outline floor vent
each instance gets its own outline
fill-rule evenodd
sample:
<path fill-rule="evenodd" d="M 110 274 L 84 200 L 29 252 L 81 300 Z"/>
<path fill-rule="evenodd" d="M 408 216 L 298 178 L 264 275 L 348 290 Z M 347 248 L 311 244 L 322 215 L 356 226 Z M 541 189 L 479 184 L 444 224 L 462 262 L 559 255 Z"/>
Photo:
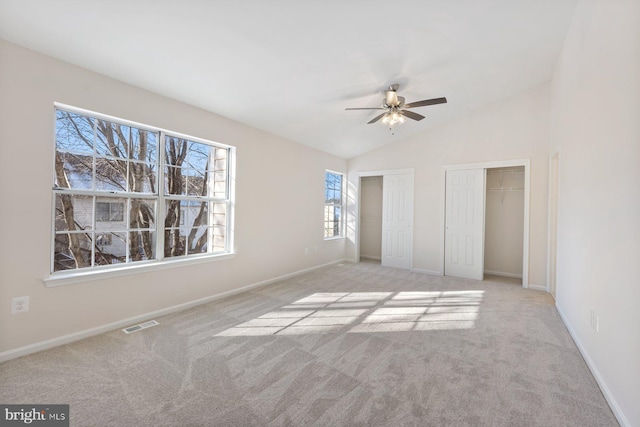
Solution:
<path fill-rule="evenodd" d="M 159 324 L 157 321 L 153 320 L 136 325 L 132 326 L 122 329 L 125 333 L 129 334 L 137 331 L 151 327 Z"/>

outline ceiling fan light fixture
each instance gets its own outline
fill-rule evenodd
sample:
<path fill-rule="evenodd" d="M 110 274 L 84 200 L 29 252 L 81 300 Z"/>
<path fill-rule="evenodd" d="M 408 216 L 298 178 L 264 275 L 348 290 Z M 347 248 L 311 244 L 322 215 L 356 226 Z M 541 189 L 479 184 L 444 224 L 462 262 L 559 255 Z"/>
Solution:
<path fill-rule="evenodd" d="M 381 121 L 383 125 L 391 127 L 397 124 L 402 124 L 405 122 L 405 118 L 402 114 L 397 111 L 391 111 L 393 112 L 388 112 L 382 119 L 382 121 Z"/>

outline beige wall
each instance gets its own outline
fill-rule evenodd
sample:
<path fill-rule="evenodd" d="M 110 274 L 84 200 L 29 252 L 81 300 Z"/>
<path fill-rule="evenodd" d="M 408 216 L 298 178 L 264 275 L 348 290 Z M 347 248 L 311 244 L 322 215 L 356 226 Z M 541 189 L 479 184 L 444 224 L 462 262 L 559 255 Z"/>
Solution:
<path fill-rule="evenodd" d="M 529 247 L 530 264 L 529 283 L 534 286 L 546 286 L 547 196 L 548 186 L 549 124 L 550 84 L 544 84 L 470 113 L 461 118 L 426 132 L 349 160 L 350 191 L 356 191 L 354 183 L 360 171 L 415 168 L 413 269 L 442 274 L 443 260 L 444 166 L 531 158 L 530 242 Z M 355 257 L 354 235 L 349 235 L 348 256 Z M 456 103 L 455 99 L 449 99 L 449 103 Z M 417 125 L 405 122 L 404 126 Z"/>
<path fill-rule="evenodd" d="M 560 148 L 557 280 L 557 306 L 622 424 L 632 426 L 640 424 L 640 297 L 640 2 L 634 0 L 580 1 L 553 78 L 552 105 L 552 148 Z M 591 327 L 591 312 L 599 317 L 599 332 Z"/>
<path fill-rule="evenodd" d="M 0 40 L 0 183 L 2 238 L 0 242 L 0 354 L 19 348 L 231 290 L 305 269 L 343 259 L 345 239 L 323 241 L 323 191 L 325 170 L 346 171 L 346 161 L 187 105 L 130 86 L 5 42 Z M 42 280 L 49 276 L 54 135 L 54 105 L 56 101 L 86 109 L 219 142 L 237 147 L 237 166 L 235 231 L 237 255 L 229 259 L 52 288 L 45 287 Z M 11 298 L 26 295 L 31 297 L 30 312 L 11 315 Z"/>

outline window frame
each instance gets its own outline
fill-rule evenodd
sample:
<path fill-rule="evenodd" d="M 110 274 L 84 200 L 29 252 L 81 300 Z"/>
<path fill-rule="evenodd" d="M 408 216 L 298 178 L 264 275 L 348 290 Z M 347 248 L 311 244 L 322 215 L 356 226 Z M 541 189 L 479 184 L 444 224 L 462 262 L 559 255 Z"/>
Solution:
<path fill-rule="evenodd" d="M 49 277 L 44 279 L 46 286 L 56 286 L 113 276 L 118 276 L 139 271 L 146 271 L 175 266 L 231 258 L 234 254 L 234 234 L 233 230 L 235 202 L 235 147 L 229 145 L 127 120 L 56 102 L 53 109 L 53 148 L 52 193 L 50 253 L 50 266 Z M 91 190 L 80 188 L 61 188 L 55 185 L 56 179 L 56 158 L 55 154 L 58 150 L 57 134 L 58 110 L 139 129 L 156 134 L 156 188 L 149 193 L 130 191 L 117 191 L 97 190 L 94 182 L 97 178 L 93 177 Z M 165 257 L 164 251 L 165 213 L 165 202 L 167 198 L 183 198 L 189 200 L 204 200 L 198 196 L 174 195 L 165 190 L 165 180 L 166 146 L 168 136 L 196 143 L 209 145 L 215 149 L 224 149 L 226 153 L 225 197 L 205 197 L 209 209 L 214 203 L 223 203 L 226 207 L 224 223 L 224 251 L 210 252 L 214 244 L 208 244 L 208 251 L 203 253 L 187 253 L 172 257 Z M 123 220 L 127 234 L 138 229 L 131 229 L 128 220 L 131 200 L 136 199 L 151 200 L 155 205 L 155 214 L 151 231 L 155 234 L 154 259 L 132 261 L 128 258 L 129 248 L 124 263 L 108 265 L 94 265 L 93 254 L 91 264 L 87 267 L 59 270 L 55 271 L 56 235 L 65 233 L 56 232 L 56 200 L 60 194 L 75 196 L 89 196 L 92 200 L 92 226 L 96 224 L 97 203 L 121 203 L 109 200 L 98 202 L 99 198 L 113 199 L 118 198 L 124 202 L 124 215 Z M 94 237 L 110 231 L 95 228 L 90 231 Z M 211 228 L 217 226 L 210 220 L 214 217 L 211 212 L 207 212 L 210 217 L 205 226 Z M 91 242 L 92 254 L 95 250 L 96 243 L 94 238 Z M 95 163 L 96 153 L 94 147 L 93 159 Z M 215 182 L 211 176 L 211 185 Z"/>
<path fill-rule="evenodd" d="M 324 176 L 324 195 L 323 224 L 323 234 L 324 240 L 332 240 L 345 238 L 345 198 L 346 194 L 345 190 L 346 186 L 345 177 L 344 173 L 326 169 Z M 326 198 L 326 194 L 328 190 L 327 183 L 327 174 L 337 175 L 341 177 L 340 194 L 340 203 L 327 202 Z M 340 216 L 338 226 L 339 231 L 337 235 L 327 236 L 326 234 L 327 228 L 326 226 L 327 222 L 326 218 L 327 212 L 327 206 L 340 207 Z"/>

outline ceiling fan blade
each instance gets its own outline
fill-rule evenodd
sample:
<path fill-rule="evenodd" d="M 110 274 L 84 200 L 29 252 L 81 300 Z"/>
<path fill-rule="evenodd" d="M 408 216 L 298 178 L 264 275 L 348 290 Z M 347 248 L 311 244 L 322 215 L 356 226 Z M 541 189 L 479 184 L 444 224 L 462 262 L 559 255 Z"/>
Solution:
<path fill-rule="evenodd" d="M 445 97 L 440 97 L 442 98 L 437 98 L 426 100 L 414 102 L 407 104 L 404 105 L 404 108 L 412 108 L 426 106 L 444 103 L 448 102 L 447 101 Z"/>
<path fill-rule="evenodd" d="M 376 122 L 386 115 L 387 114 L 386 112 L 377 116 L 368 122 L 367 124 L 371 124 Z"/>
<path fill-rule="evenodd" d="M 370 108 L 365 107 L 363 108 L 345 108 L 345 110 L 384 110 L 385 108 L 380 107 L 376 107 Z"/>
<path fill-rule="evenodd" d="M 423 116 L 414 112 L 405 110 L 401 110 L 401 114 L 409 118 L 414 120 L 419 121 L 425 118 L 425 116 Z"/>

